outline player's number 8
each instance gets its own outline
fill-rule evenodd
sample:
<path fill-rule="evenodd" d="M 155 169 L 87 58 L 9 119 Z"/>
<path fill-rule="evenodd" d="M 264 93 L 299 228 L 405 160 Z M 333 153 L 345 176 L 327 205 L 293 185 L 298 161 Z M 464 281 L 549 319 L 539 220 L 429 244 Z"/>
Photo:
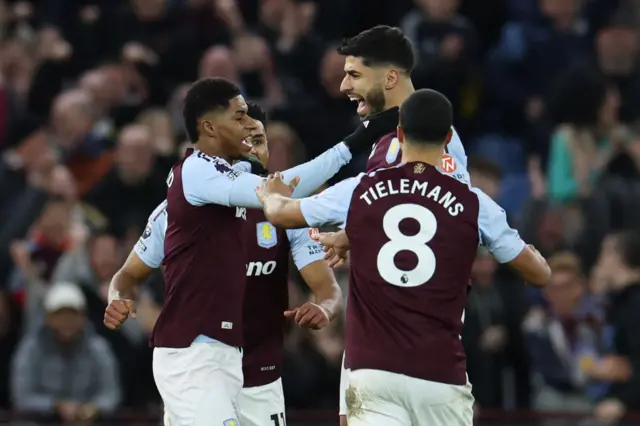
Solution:
<path fill-rule="evenodd" d="M 388 210 L 383 218 L 383 229 L 389 241 L 382 246 L 377 257 L 377 266 L 380 276 L 390 284 L 402 287 L 416 287 L 425 283 L 435 274 L 436 262 L 433 250 L 427 244 L 434 238 L 437 228 L 437 221 L 435 215 L 428 209 L 418 204 L 401 204 Z M 417 258 L 417 263 L 414 269 L 410 271 L 401 270 L 395 265 L 394 258 L 401 251 L 409 251 L 415 254 Z M 403 234 L 399 227 L 401 220 L 412 218 L 418 222 L 419 230 L 417 234 L 410 236 Z"/>

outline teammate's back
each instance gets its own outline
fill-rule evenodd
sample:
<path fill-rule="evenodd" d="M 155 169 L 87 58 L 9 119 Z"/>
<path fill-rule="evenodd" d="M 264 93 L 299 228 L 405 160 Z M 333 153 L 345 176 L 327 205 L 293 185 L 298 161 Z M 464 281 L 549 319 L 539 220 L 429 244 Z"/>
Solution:
<path fill-rule="evenodd" d="M 461 385 L 465 383 L 465 355 L 459 338 L 466 299 L 467 285 L 479 241 L 478 219 L 480 207 L 479 197 L 464 184 L 439 172 L 435 167 L 421 162 L 413 162 L 378 171 L 362 177 L 353 194 L 347 220 L 346 230 L 351 246 L 351 281 L 347 325 L 347 366 L 356 369 L 378 369 L 439 382 Z"/>
<path fill-rule="evenodd" d="M 445 144 L 452 133 L 452 111 L 450 102 L 442 95 L 430 90 L 419 90 L 410 95 L 400 109 L 399 141 L 404 144 L 402 164 L 343 181 L 317 195 L 297 202 L 284 198 L 278 189 L 277 176 L 267 179 L 260 191 L 266 217 L 274 225 L 291 228 L 307 226 L 345 225 L 351 253 L 351 276 L 347 309 L 346 364 L 351 370 L 346 400 L 349 426 L 427 425 L 432 426 L 471 425 L 473 399 L 466 377 L 465 357 L 459 336 L 464 318 L 468 282 L 478 243 L 484 244 L 500 263 L 506 263 L 532 284 L 544 285 L 549 276 L 549 267 L 539 253 L 527 247 L 515 230 L 509 227 L 504 210 L 482 192 L 437 170 Z"/>

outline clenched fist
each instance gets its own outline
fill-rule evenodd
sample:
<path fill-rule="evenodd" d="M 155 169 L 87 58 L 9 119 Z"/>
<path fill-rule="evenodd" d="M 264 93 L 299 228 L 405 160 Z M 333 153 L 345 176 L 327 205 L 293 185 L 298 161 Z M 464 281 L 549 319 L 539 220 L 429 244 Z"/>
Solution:
<path fill-rule="evenodd" d="M 104 322 L 105 326 L 112 330 L 118 330 L 128 318 L 135 318 L 136 312 L 135 304 L 132 300 L 126 299 L 115 299 L 110 302 L 105 311 Z"/>

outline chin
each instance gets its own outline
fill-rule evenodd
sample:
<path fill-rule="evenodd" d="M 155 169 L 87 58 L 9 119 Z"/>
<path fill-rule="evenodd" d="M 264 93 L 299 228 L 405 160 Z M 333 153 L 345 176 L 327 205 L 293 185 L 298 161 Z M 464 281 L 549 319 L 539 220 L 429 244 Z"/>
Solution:
<path fill-rule="evenodd" d="M 241 151 L 234 156 L 233 161 L 239 161 L 248 160 L 250 157 L 250 152 L 247 152 Z"/>

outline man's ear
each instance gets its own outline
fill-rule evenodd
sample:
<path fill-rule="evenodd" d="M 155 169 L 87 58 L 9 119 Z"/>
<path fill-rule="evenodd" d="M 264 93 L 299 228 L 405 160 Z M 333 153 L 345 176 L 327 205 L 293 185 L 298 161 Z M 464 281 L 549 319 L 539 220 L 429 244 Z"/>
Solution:
<path fill-rule="evenodd" d="M 385 81 L 385 88 L 386 90 L 390 90 L 394 88 L 399 84 L 400 78 L 400 73 L 398 70 L 391 68 L 386 72 Z"/>
<path fill-rule="evenodd" d="M 217 117 L 214 112 L 209 112 L 199 120 L 199 129 L 202 134 L 211 137 L 216 137 L 218 132 L 216 124 L 216 119 Z"/>

